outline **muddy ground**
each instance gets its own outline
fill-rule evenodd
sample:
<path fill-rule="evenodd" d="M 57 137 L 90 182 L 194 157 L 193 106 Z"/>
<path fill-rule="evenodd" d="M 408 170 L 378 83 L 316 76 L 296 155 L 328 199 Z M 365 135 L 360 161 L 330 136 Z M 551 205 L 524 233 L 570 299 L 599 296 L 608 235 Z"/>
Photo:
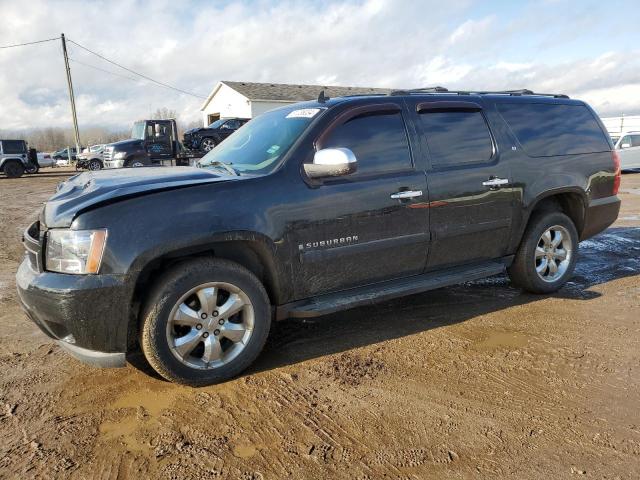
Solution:
<path fill-rule="evenodd" d="M 308 321 L 288 321 L 278 324 L 264 353 L 244 376 L 222 385 L 197 389 L 170 384 L 136 367 L 105 371 L 82 365 L 62 352 L 25 317 L 17 303 L 14 274 L 23 254 L 18 238 L 35 210 L 69 173 L 57 169 L 19 179 L 0 179 L 0 478 L 94 478 L 117 479 L 162 478 L 362 478 L 572 478 L 631 479 L 640 478 L 640 174 L 625 174 L 622 183 L 623 208 L 618 222 L 606 232 L 581 244 L 581 257 L 574 280 L 554 296 L 535 296 L 518 292 L 501 276 Z"/>

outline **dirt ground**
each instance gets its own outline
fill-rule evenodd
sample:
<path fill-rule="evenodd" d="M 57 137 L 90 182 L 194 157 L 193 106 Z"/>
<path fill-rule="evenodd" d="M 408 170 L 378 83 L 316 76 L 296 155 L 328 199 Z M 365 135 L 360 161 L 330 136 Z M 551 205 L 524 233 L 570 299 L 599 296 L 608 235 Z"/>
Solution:
<path fill-rule="evenodd" d="M 533 296 L 517 291 L 501 276 L 308 321 L 288 321 L 277 324 L 265 351 L 247 374 L 223 385 L 197 389 L 170 384 L 138 367 L 104 370 L 87 367 L 66 355 L 27 319 L 18 306 L 13 275 L 24 253 L 18 238 L 36 209 L 71 172 L 57 169 L 18 179 L 0 179 L 0 478 L 200 479 L 207 478 L 275 479 L 384 478 L 565 478 L 640 479 L 640 174 L 625 174 L 621 187 L 622 209 L 618 222 L 606 232 L 581 244 L 579 264 L 573 281 L 554 296 Z"/>

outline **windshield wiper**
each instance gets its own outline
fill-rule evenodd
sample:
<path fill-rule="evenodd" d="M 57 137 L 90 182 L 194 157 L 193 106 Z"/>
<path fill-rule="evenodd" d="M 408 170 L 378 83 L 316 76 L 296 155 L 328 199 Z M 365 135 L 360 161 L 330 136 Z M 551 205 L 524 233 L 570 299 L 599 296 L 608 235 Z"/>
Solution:
<path fill-rule="evenodd" d="M 205 166 L 217 166 L 221 167 L 229 173 L 235 176 L 240 176 L 240 173 L 228 164 L 217 160 L 209 163 Z"/>

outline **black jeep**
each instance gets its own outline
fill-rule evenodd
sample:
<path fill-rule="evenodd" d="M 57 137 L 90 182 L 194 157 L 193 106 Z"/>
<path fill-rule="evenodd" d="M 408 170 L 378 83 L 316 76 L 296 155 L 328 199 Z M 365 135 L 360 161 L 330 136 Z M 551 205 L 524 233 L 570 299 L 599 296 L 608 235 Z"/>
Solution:
<path fill-rule="evenodd" d="M 226 119 L 220 119 L 214 122 L 205 128 L 196 128 L 186 131 L 183 136 L 183 144 L 186 148 L 208 152 L 246 123 L 250 119 L 238 118 L 228 118 Z"/>
<path fill-rule="evenodd" d="M 571 276 L 578 258 L 579 242 L 607 228 L 619 215 L 620 162 L 600 121 L 588 104 L 559 95 L 546 95 L 525 91 L 495 92 L 451 92 L 442 89 L 403 91 L 386 95 L 342 97 L 286 106 L 258 116 L 199 162 L 202 168 L 140 168 L 80 174 L 64 182 L 23 236 L 27 255 L 17 274 L 18 293 L 29 316 L 64 348 L 85 361 L 102 366 L 124 366 L 126 354 L 140 347 L 151 365 L 166 379 L 195 386 L 229 380 L 251 364 L 264 346 L 272 320 L 315 316 L 501 273 L 506 269 L 515 286 L 540 295 L 558 290 Z"/>

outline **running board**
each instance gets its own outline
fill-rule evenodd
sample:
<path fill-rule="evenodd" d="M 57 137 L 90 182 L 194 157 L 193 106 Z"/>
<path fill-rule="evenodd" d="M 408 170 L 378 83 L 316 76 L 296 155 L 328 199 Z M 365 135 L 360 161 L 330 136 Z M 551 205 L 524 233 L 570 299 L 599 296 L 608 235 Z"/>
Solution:
<path fill-rule="evenodd" d="M 469 266 L 457 267 L 379 283 L 328 294 L 278 306 L 276 312 L 276 319 L 281 320 L 292 317 L 297 318 L 304 318 L 320 316 L 360 306 L 374 304 L 382 301 L 470 281 L 502 273 L 505 269 L 505 262 L 498 260 Z"/>

